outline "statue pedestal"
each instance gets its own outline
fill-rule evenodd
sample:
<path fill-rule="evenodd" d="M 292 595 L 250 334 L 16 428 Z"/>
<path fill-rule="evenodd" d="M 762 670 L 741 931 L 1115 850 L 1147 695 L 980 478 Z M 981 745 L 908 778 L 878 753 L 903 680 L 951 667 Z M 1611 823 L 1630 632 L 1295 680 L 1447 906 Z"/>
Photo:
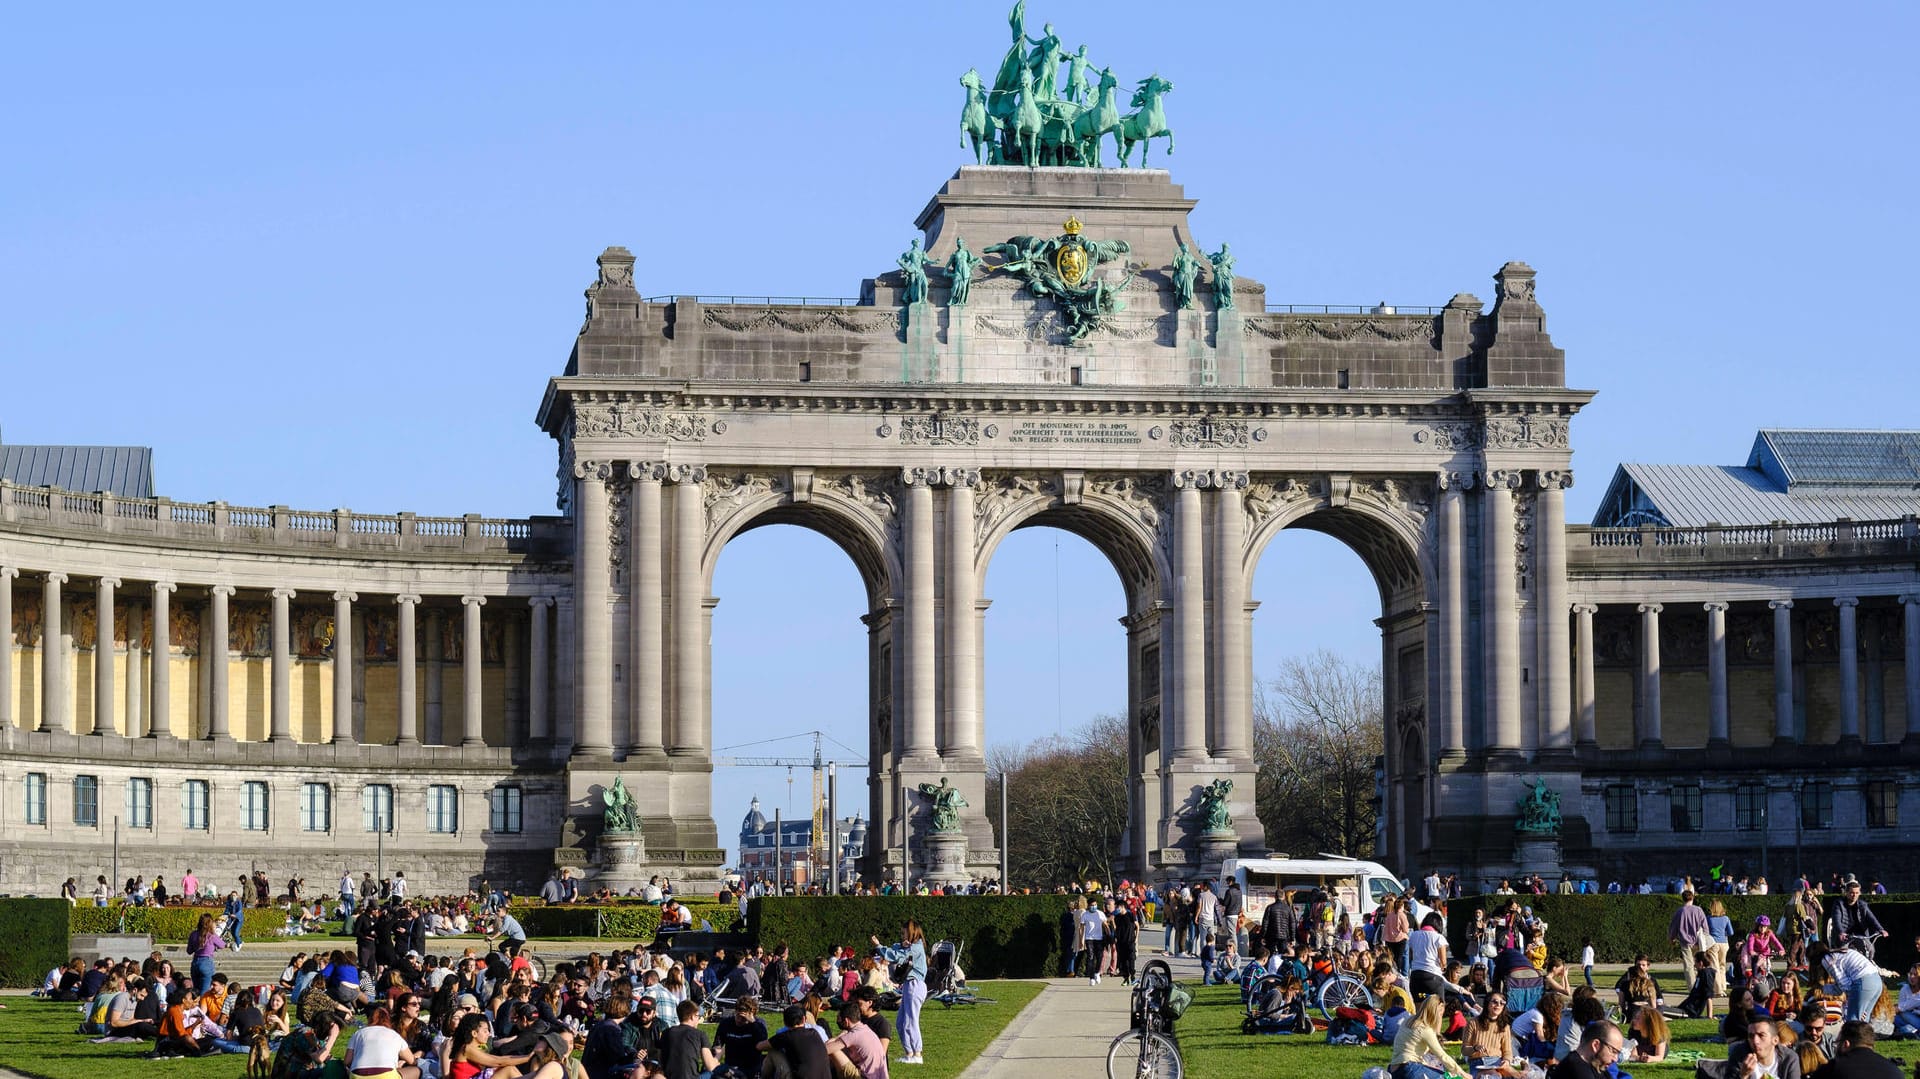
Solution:
<path fill-rule="evenodd" d="M 1516 835 L 1514 847 L 1514 859 L 1518 873 L 1525 875 L 1539 875 L 1550 884 L 1557 883 L 1563 871 L 1561 838 L 1557 836 L 1529 835 Z"/>
<path fill-rule="evenodd" d="M 649 876 L 644 841 L 639 833 L 602 835 L 597 842 L 599 869 L 594 882 L 605 885 L 617 894 L 623 894 L 631 887 L 645 885 Z"/>
<path fill-rule="evenodd" d="M 1192 385 L 1214 385 L 1217 381 L 1217 369 L 1213 350 L 1208 346 L 1206 313 L 1198 307 L 1175 311 L 1175 345 Z"/>
<path fill-rule="evenodd" d="M 939 376 L 938 312 L 930 302 L 920 301 L 906 306 L 903 312 L 904 343 L 902 357 L 902 381 L 910 383 L 935 381 Z"/>
<path fill-rule="evenodd" d="M 1239 848 L 1239 836 L 1231 831 L 1223 833 L 1215 832 L 1202 833 L 1198 841 L 1200 860 L 1200 872 L 1202 876 L 1217 878 L 1222 875 L 1225 860 L 1237 856 Z"/>
<path fill-rule="evenodd" d="M 966 883 L 971 879 L 966 866 L 968 839 L 964 832 L 937 832 L 926 835 L 922 840 L 925 863 L 922 876 L 931 886 Z"/>

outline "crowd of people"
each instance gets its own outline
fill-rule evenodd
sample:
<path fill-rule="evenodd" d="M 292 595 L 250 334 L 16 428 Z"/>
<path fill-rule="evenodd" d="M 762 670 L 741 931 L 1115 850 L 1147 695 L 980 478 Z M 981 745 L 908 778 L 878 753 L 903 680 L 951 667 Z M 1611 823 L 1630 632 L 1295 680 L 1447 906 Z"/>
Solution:
<path fill-rule="evenodd" d="M 925 1062 L 918 1012 L 928 996 L 929 948 L 918 922 L 905 923 L 898 942 L 836 947 L 828 955 L 799 959 L 785 946 L 674 955 L 669 932 L 652 943 L 560 963 L 543 980 L 522 950 L 527 938 L 510 912 L 479 898 L 409 901 L 401 888 L 361 900 L 357 881 L 352 889 L 351 947 L 294 955 L 273 983 L 241 986 L 219 969 L 221 953 L 241 947 L 211 911 L 202 915 L 185 943 L 185 968 L 158 949 L 144 960 L 73 960 L 49 971 L 37 995 L 78 1005 L 81 1033 L 99 1042 L 151 1042 L 158 1058 L 244 1053 L 275 1079 L 329 1079 L 340 1074 L 408 1079 L 637 1079 L 657 1075 L 678 1079 L 887 1079 L 889 1048 L 898 1040 L 904 1065 Z M 463 917 L 486 937 L 456 954 L 427 954 L 435 926 L 455 926 Z M 344 1061 L 330 1063 L 340 1038 L 346 1038 Z M 686 908 L 663 890 L 663 910 Z"/>

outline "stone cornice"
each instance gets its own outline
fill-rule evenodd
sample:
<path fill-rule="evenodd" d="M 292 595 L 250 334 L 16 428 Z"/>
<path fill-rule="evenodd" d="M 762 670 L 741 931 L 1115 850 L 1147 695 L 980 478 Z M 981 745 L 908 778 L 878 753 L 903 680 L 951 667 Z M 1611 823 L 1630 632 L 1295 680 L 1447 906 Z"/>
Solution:
<path fill-rule="evenodd" d="M 549 433 L 558 434 L 574 403 L 618 403 L 642 407 L 741 412 L 787 412 L 861 414 L 920 413 L 1131 417 L 1312 418 L 1445 418 L 1463 420 L 1522 415 L 1570 417 L 1595 395 L 1592 391 L 1528 388 L 1452 392 L 1385 390 L 1310 391 L 1266 388 L 1134 387 L 1060 387 L 953 384 L 789 384 L 771 389 L 763 383 L 695 382 L 574 376 L 551 380 L 538 419 Z"/>

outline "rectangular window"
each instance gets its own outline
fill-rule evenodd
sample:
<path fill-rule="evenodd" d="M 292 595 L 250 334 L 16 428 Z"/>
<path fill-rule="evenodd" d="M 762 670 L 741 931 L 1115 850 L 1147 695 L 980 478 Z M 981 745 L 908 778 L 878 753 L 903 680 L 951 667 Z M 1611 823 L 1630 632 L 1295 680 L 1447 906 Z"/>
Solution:
<path fill-rule="evenodd" d="M 449 785 L 434 785 L 429 787 L 427 807 L 429 832 L 437 834 L 453 834 L 458 832 L 458 789 Z"/>
<path fill-rule="evenodd" d="M 1739 830 L 1756 831 L 1765 829 L 1767 825 L 1768 807 L 1768 793 L 1765 785 L 1757 783 L 1743 783 L 1735 789 L 1735 825 Z"/>
<path fill-rule="evenodd" d="M 1879 780 L 1867 782 L 1863 787 L 1867 826 L 1871 828 L 1894 828 L 1898 826 L 1898 785 L 1891 781 Z"/>
<path fill-rule="evenodd" d="M 262 781 L 247 781 L 242 784 L 240 812 L 242 829 L 248 831 L 267 831 L 270 826 L 268 784 Z"/>
<path fill-rule="evenodd" d="M 1675 784 L 1670 791 L 1671 831 L 1690 833 L 1702 831 L 1702 789 L 1696 784 Z"/>
<path fill-rule="evenodd" d="M 1614 784 L 1606 787 L 1604 792 L 1605 804 L 1605 826 L 1608 831 L 1622 833 L 1636 833 L 1639 826 L 1637 796 L 1637 790 L 1630 784 Z"/>
<path fill-rule="evenodd" d="M 331 828 L 331 788 L 327 784 L 310 782 L 302 784 L 301 799 L 301 820 L 302 830 L 308 832 L 328 832 Z"/>
<path fill-rule="evenodd" d="M 1801 790 L 1800 806 L 1802 827 L 1806 829 L 1825 829 L 1831 826 L 1833 819 L 1833 785 L 1827 780 L 1814 780 L 1805 782 Z"/>
<path fill-rule="evenodd" d="M 126 790 L 126 814 L 129 827 L 136 829 L 152 829 L 153 781 L 148 778 L 135 777 L 128 780 Z"/>
<path fill-rule="evenodd" d="M 97 776 L 81 775 L 74 778 L 73 785 L 73 824 L 82 827 L 98 827 L 98 794 L 99 782 Z"/>
<path fill-rule="evenodd" d="M 184 830 L 195 831 L 205 831 L 209 829 L 210 785 L 206 780 L 187 780 L 182 787 L 182 822 Z"/>
<path fill-rule="evenodd" d="M 393 788 L 388 784 L 370 784 L 363 787 L 362 800 L 363 830 L 368 833 L 389 832 L 393 829 Z"/>
<path fill-rule="evenodd" d="M 47 797 L 48 778 L 45 773 L 31 772 L 26 775 L 25 792 L 25 820 L 28 825 L 45 825 L 47 821 Z"/>
<path fill-rule="evenodd" d="M 522 830 L 522 789 L 516 785 L 498 785 L 492 791 L 491 829 L 494 833 L 507 834 L 519 834 Z"/>

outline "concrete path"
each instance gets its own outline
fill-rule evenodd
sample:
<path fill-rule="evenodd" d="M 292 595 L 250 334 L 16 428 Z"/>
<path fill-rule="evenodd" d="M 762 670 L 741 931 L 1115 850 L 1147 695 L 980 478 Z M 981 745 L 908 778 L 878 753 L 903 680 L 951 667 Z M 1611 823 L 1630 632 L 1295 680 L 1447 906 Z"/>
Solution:
<path fill-rule="evenodd" d="M 1082 978 L 1047 978 L 1048 986 L 960 1076 L 968 1079 L 1105 1079 L 1106 1056 L 1114 1038 L 1129 1029 L 1132 990 L 1118 978 L 1109 976 L 1096 988 Z M 1198 981 L 1200 973 L 1196 959 L 1170 959 L 1176 981 Z M 1154 947 L 1143 947 L 1138 963 L 1158 958 L 1158 930 L 1150 938 L 1143 932 L 1143 945 L 1150 939 Z"/>

